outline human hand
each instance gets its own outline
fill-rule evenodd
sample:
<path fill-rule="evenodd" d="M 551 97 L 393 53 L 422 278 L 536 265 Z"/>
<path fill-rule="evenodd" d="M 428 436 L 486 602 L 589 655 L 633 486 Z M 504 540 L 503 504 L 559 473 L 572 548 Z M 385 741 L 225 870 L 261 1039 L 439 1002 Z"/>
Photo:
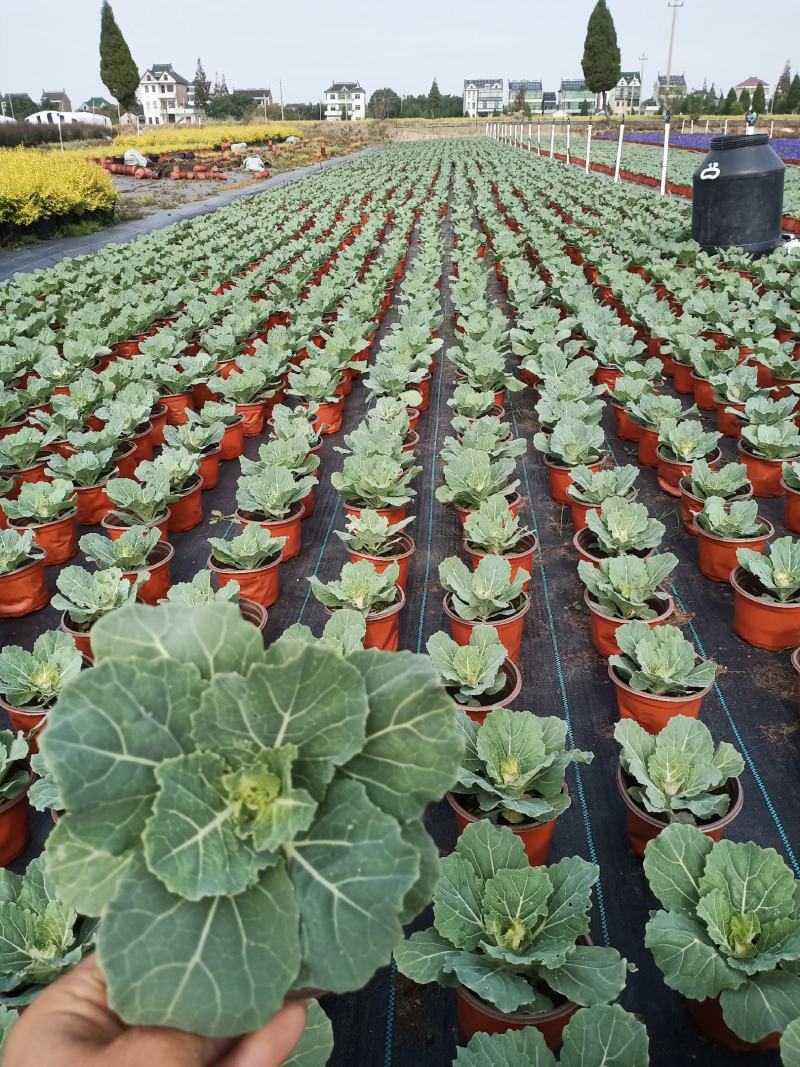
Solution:
<path fill-rule="evenodd" d="M 126 1025 L 108 1006 L 106 982 L 93 954 L 38 996 L 14 1024 L 9 1035 L 3 1062 L 4 1067 L 213 1067 L 280 1067 L 300 1039 L 305 1024 L 306 1008 L 302 1002 L 287 1003 L 258 1031 L 240 1038 L 208 1038 L 167 1028 Z"/>

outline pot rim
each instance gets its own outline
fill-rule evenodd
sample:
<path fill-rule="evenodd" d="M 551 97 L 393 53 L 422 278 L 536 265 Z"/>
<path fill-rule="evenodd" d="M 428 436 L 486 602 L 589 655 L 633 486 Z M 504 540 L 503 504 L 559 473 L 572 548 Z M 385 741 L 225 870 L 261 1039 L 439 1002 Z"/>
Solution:
<path fill-rule="evenodd" d="M 674 460 L 662 455 L 662 445 L 659 441 L 656 451 L 657 456 L 660 462 L 672 466 L 684 467 L 693 465 L 699 458 L 710 464 L 717 462 L 721 459 L 721 449 L 717 446 L 711 452 L 707 453 L 702 457 L 690 460 Z"/>
<path fill-rule="evenodd" d="M 496 708 L 510 705 L 518 697 L 522 687 L 522 676 L 518 666 L 507 656 L 500 666 L 500 670 L 505 674 L 508 684 L 509 692 L 503 697 L 503 689 L 491 698 L 496 702 L 485 705 L 475 704 L 461 704 L 454 700 L 458 708 L 467 713 L 471 711 L 487 714 Z"/>
<path fill-rule="evenodd" d="M 723 498 L 726 504 L 752 499 L 753 493 L 752 485 L 749 482 L 743 495 L 739 489 L 733 497 Z M 680 479 L 678 485 L 681 495 L 693 501 L 703 504 L 707 498 L 702 498 L 697 496 L 684 487 L 684 482 L 689 475 L 683 475 Z"/>
<path fill-rule="evenodd" d="M 488 813 L 475 815 L 463 806 L 457 798 L 461 796 L 466 796 L 471 794 L 459 794 L 454 791 L 447 791 L 444 796 L 455 812 L 465 818 L 470 822 L 481 822 L 488 818 Z M 543 828 L 557 822 L 560 816 L 556 815 L 551 819 L 546 821 L 536 820 L 527 820 L 521 823 L 513 824 L 502 824 L 516 833 L 523 833 Z M 570 795 L 565 777 L 562 787 L 561 794 Z"/>
<path fill-rule="evenodd" d="M 148 523 L 134 522 L 130 524 L 120 524 L 106 520 L 111 520 L 113 516 L 120 514 L 120 509 L 115 509 L 106 514 L 101 521 L 101 526 L 107 529 L 120 529 L 127 530 L 136 525 L 142 525 L 149 529 L 159 527 L 168 520 L 170 513 L 169 506 L 166 506 L 164 512 Z"/>
<path fill-rule="evenodd" d="M 399 585 L 394 585 L 400 595 L 397 600 L 386 608 L 379 612 L 369 613 L 364 614 L 365 622 L 380 621 L 390 617 L 400 611 L 405 606 L 405 594 L 403 590 Z M 341 609 L 324 606 L 326 613 L 332 616 L 337 611 Z"/>
<path fill-rule="evenodd" d="M 21 565 L 21 566 L 10 572 L 4 574 L 0 574 L 0 583 L 13 577 L 18 577 L 27 570 L 44 564 L 46 554 L 41 550 L 37 550 L 34 545 L 33 551 L 41 552 L 39 557 Z"/>
<path fill-rule="evenodd" d="M 268 620 L 268 611 L 264 606 L 249 598 L 240 596 L 238 604 L 242 617 L 256 626 L 259 631 L 263 631 Z M 251 616 L 257 616 L 258 621 L 254 618 L 247 615 L 243 609 L 245 605 Z"/>
<path fill-rule="evenodd" d="M 800 496 L 800 489 L 796 489 L 788 485 L 782 477 L 780 480 L 780 484 L 786 494 L 790 494 Z"/>
<path fill-rule="evenodd" d="M 586 466 L 593 471 L 600 469 L 604 465 L 608 458 L 608 453 L 603 452 L 600 459 L 591 463 L 570 465 L 560 464 L 551 461 L 547 455 L 543 457 L 546 465 L 551 468 L 556 470 L 569 472 L 573 470 L 578 466 Z"/>
<path fill-rule="evenodd" d="M 700 526 L 697 520 L 697 513 L 693 513 L 691 521 L 691 525 L 698 537 L 704 538 L 710 541 L 723 544 L 736 545 L 736 544 L 744 546 L 762 541 L 766 542 L 775 532 L 774 525 L 768 520 L 757 515 L 757 518 L 768 527 L 767 531 L 760 535 L 756 535 L 739 538 L 722 537 L 710 533 Z"/>
<path fill-rule="evenodd" d="M 99 490 L 105 490 L 105 488 L 109 479 L 114 476 L 111 472 L 105 476 L 104 480 L 93 485 L 85 486 L 74 485 L 74 491 L 78 494 L 83 493 L 96 492 Z M 134 446 L 131 446 L 131 451 L 133 451 Z M 121 456 L 120 458 L 126 458 L 126 456 Z"/>
<path fill-rule="evenodd" d="M 23 468 L 0 468 L 0 475 L 4 478 L 9 478 L 16 479 L 22 475 L 39 468 L 46 468 L 50 459 L 43 459 Z"/>
<path fill-rule="evenodd" d="M 201 461 L 205 458 L 211 458 L 218 454 L 221 450 L 221 441 L 214 446 L 210 446 L 201 452 Z"/>
<path fill-rule="evenodd" d="M 237 518 L 242 522 L 247 523 L 254 522 L 259 525 L 267 525 L 271 526 L 284 525 L 288 525 L 304 515 L 305 511 L 305 506 L 302 501 L 297 501 L 292 507 L 288 515 L 281 518 L 273 519 L 269 518 L 259 519 L 249 519 L 244 516 L 249 515 L 256 515 L 256 512 L 244 512 L 237 508 L 236 513 Z"/>
<path fill-rule="evenodd" d="M 476 507 L 468 508 L 462 507 L 454 503 L 449 503 L 448 506 L 452 508 L 459 516 L 463 514 L 467 516 L 478 512 L 480 508 L 480 504 Z M 514 507 L 520 508 L 522 506 L 523 498 L 521 494 L 515 490 L 511 496 L 505 497 L 508 502 L 509 508 Z M 501 493 L 498 495 L 506 495 Z"/>
<path fill-rule="evenodd" d="M 473 1007 L 494 1020 L 505 1021 L 527 1025 L 539 1025 L 555 1021 L 572 1014 L 578 1009 L 578 1005 L 569 1000 L 557 1007 L 546 1011 L 537 1013 L 527 1012 L 517 1012 L 503 1013 L 493 1005 L 479 997 L 463 985 L 458 985 L 457 990 L 457 995 L 465 1000 Z M 588 937 L 581 940 L 585 943 L 592 944 Z"/>
<path fill-rule="evenodd" d="M 595 555 L 586 547 L 582 544 L 581 539 L 584 535 L 589 536 L 591 533 L 590 527 L 586 526 L 577 531 L 572 540 L 573 547 L 580 553 L 582 553 L 594 561 L 600 562 L 617 557 L 614 556 L 599 556 Z M 639 559 L 645 559 L 650 557 L 658 550 L 655 548 L 646 550 L 642 556 L 638 552 L 624 553 L 620 553 L 620 555 L 625 554 L 637 555 Z"/>
<path fill-rule="evenodd" d="M 235 409 L 237 413 L 244 415 L 244 409 L 256 409 L 264 406 L 267 401 L 266 397 L 265 399 L 239 403 L 235 403 Z"/>
<path fill-rule="evenodd" d="M 674 610 L 674 597 L 660 586 L 657 588 L 663 592 L 663 598 L 666 598 L 667 607 L 661 614 L 652 619 L 641 620 L 637 619 L 621 619 L 607 614 L 600 610 L 598 606 L 590 599 L 588 587 L 584 589 L 584 602 L 591 613 L 605 620 L 623 625 L 627 622 L 634 621 L 642 621 L 649 625 L 662 622 L 670 616 Z"/>
<path fill-rule="evenodd" d="M 569 507 L 575 506 L 589 510 L 599 510 L 605 501 L 598 503 L 592 503 L 579 500 L 574 498 L 570 491 L 570 489 L 574 483 L 567 487 L 567 493 L 571 499 Z M 626 495 L 623 499 L 627 502 L 634 502 L 638 497 L 638 489 L 634 486 Z"/>
<path fill-rule="evenodd" d="M 609 663 L 607 668 L 609 676 L 615 686 L 637 697 L 664 703 L 666 707 L 671 704 L 684 703 L 706 696 L 715 683 L 716 677 L 701 690 L 697 690 L 690 694 L 677 695 L 657 694 L 636 690 L 631 687 L 618 676 L 613 665 Z"/>
<path fill-rule="evenodd" d="M 225 424 L 225 429 L 223 435 L 224 438 L 224 433 L 239 426 L 244 420 L 244 414 L 237 411 L 233 422 Z"/>
<path fill-rule="evenodd" d="M 176 494 L 179 499 L 183 499 L 202 487 L 203 480 L 201 475 L 199 473 L 192 477 L 192 478 L 188 484 L 183 490 Z"/>
<path fill-rule="evenodd" d="M 122 572 L 126 575 L 136 576 L 141 574 L 150 572 L 167 563 L 173 558 L 175 551 L 174 547 L 169 541 L 159 540 L 156 543 L 147 562 L 141 567 L 133 570 Z M 151 559 L 157 554 L 161 555 L 160 559 Z"/>
<path fill-rule="evenodd" d="M 505 616 L 499 619 L 493 619 L 485 620 L 481 619 L 469 620 L 465 620 L 456 615 L 450 607 L 448 601 L 453 595 L 447 591 L 443 599 L 443 604 L 445 612 L 450 619 L 462 624 L 473 628 L 479 625 L 491 625 L 495 627 L 501 626 L 519 620 L 526 614 L 530 607 L 531 601 L 528 591 L 523 591 L 522 596 L 524 600 L 522 607 L 517 610 L 514 614 Z"/>
<path fill-rule="evenodd" d="M 760 456 L 752 452 L 744 446 L 743 439 L 737 440 L 737 450 L 742 454 L 751 459 L 761 463 L 773 464 L 781 464 L 781 468 L 784 463 L 800 459 L 800 453 L 792 456 L 771 458 Z"/>
<path fill-rule="evenodd" d="M 77 506 L 73 506 L 68 512 L 55 519 L 40 523 L 36 522 L 25 523 L 18 521 L 7 520 L 10 528 L 27 530 L 30 529 L 42 529 L 68 522 L 70 519 L 74 519 L 78 511 Z"/>
<path fill-rule="evenodd" d="M 616 781 L 622 800 L 628 810 L 632 812 L 648 826 L 656 828 L 659 832 L 667 827 L 669 823 L 658 818 L 641 807 L 629 794 L 625 782 L 626 777 L 636 781 L 623 767 L 621 761 L 617 762 Z M 725 827 L 737 817 L 742 810 L 744 799 L 744 792 L 740 777 L 736 777 L 725 780 L 732 785 L 731 804 L 726 814 L 703 824 L 694 824 L 700 831 L 707 834 Z"/>
<path fill-rule="evenodd" d="M 413 498 L 409 498 L 409 500 L 400 505 L 388 505 L 381 507 L 373 507 L 367 504 L 350 503 L 343 499 L 342 506 L 346 513 L 359 513 L 364 510 L 387 511 L 396 511 L 409 507 Z"/>
<path fill-rule="evenodd" d="M 522 538 L 520 543 L 528 543 L 528 547 L 518 551 L 506 553 L 490 553 L 480 549 L 473 548 L 466 538 L 463 538 L 462 543 L 464 549 L 468 554 L 482 558 L 498 556 L 511 562 L 533 554 L 538 549 L 538 539 L 532 530 L 531 533 Z"/>
<path fill-rule="evenodd" d="M 743 567 L 737 566 L 731 572 L 729 580 L 737 595 L 740 595 L 746 599 L 755 603 L 762 607 L 769 609 L 788 610 L 795 610 L 800 611 L 800 601 L 792 602 L 781 602 L 757 596 L 747 591 L 741 584 L 741 577 L 746 573 Z"/>
<path fill-rule="evenodd" d="M 745 402 L 741 402 L 725 400 L 721 398 L 716 388 L 714 391 L 714 400 L 717 407 L 727 408 L 730 407 L 743 411 L 745 408 Z"/>
<path fill-rule="evenodd" d="M 793 669 L 800 675 L 800 646 L 793 651 L 790 660 Z"/>
<path fill-rule="evenodd" d="M 385 562 L 389 563 L 408 558 L 415 552 L 416 548 L 414 540 L 407 534 L 402 532 L 397 535 L 398 540 L 405 542 L 408 546 L 404 551 L 393 555 L 377 556 L 371 555 L 348 547 L 348 552 L 366 561 L 373 562 Z"/>
<path fill-rule="evenodd" d="M 235 576 L 240 575 L 240 576 L 264 573 L 277 567 L 283 560 L 283 547 L 275 558 L 256 568 L 242 569 L 221 566 L 214 561 L 213 553 L 208 556 L 207 565 L 211 571 L 215 573 L 228 574 Z"/>

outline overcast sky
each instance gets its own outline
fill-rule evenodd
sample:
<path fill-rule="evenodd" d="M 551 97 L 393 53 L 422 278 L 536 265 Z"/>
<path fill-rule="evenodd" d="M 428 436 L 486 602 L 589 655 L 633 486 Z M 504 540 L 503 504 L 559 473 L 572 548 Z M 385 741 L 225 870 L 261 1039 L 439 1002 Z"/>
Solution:
<path fill-rule="evenodd" d="M 276 100 L 282 79 L 284 102 L 317 100 L 331 80 L 360 80 L 368 92 L 387 85 L 402 93 L 427 92 L 435 75 L 443 92 L 461 93 L 464 77 L 543 78 L 545 89 L 557 89 L 560 77 L 579 77 L 585 25 L 594 0 L 400 0 L 391 4 L 353 0 L 343 4 L 318 0 L 114 0 L 114 12 L 141 71 L 153 63 L 169 62 L 190 81 L 200 55 L 208 77 L 224 71 L 229 88 L 271 86 Z M 752 74 L 774 84 L 793 44 L 798 45 L 799 0 L 687 0 L 679 11 L 672 72 L 685 74 L 690 88 L 702 86 L 704 77 L 725 89 Z M 100 0 L 0 0 L 0 91 L 29 92 L 37 101 L 43 89 L 66 89 L 75 107 L 90 95 L 108 95 L 99 78 L 98 44 Z M 671 13 L 665 0 L 609 0 L 621 48 L 623 69 L 639 69 L 639 57 L 646 54 L 645 83 L 650 86 L 657 72 L 666 72 Z M 800 48 L 793 60 L 800 67 Z"/>

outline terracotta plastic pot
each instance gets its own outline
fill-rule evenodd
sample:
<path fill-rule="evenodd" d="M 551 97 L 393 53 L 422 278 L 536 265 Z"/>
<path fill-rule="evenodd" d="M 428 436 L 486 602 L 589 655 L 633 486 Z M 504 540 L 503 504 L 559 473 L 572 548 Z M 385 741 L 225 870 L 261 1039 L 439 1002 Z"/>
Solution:
<path fill-rule="evenodd" d="M 377 514 L 386 518 L 391 525 L 399 522 L 406 518 L 406 505 L 396 507 L 372 509 L 377 512 Z M 360 517 L 362 510 L 370 510 L 365 506 L 358 506 L 344 503 L 343 507 L 347 516 Z"/>
<path fill-rule="evenodd" d="M 243 528 L 249 523 L 254 523 L 270 531 L 273 536 L 286 538 L 282 553 L 282 562 L 296 557 L 300 552 L 302 544 L 302 520 L 304 512 L 302 502 L 297 502 L 286 517 L 278 519 L 268 519 L 255 513 L 237 510 L 236 515 L 237 520 Z"/>
<path fill-rule="evenodd" d="M 223 434 L 220 444 L 220 460 L 226 460 L 235 459 L 242 455 L 244 447 L 244 419 L 241 414 L 237 414 L 235 422 L 227 426 Z"/>
<path fill-rule="evenodd" d="M 546 822 L 528 822 L 514 825 L 505 823 L 521 841 L 531 866 L 544 866 L 547 862 L 550 847 L 557 819 Z M 468 825 L 481 821 L 481 816 L 473 814 L 462 804 L 463 796 L 449 792 L 445 795 L 456 816 L 457 829 L 459 836 Z M 566 782 L 561 792 L 568 793 Z"/>
<path fill-rule="evenodd" d="M 264 400 L 247 403 L 236 404 L 235 409 L 236 413 L 242 416 L 243 436 L 248 437 L 259 436 L 263 431 L 266 414 Z"/>
<path fill-rule="evenodd" d="M 659 435 L 657 430 L 653 430 L 639 426 L 640 435 L 639 438 L 638 459 L 640 464 L 654 469 L 658 467 L 658 460 L 657 451 L 659 443 Z"/>
<path fill-rule="evenodd" d="M 642 428 L 631 419 L 626 409 L 622 405 L 615 403 L 611 403 L 615 414 L 615 431 L 616 435 L 620 440 L 633 442 L 637 442 L 641 439 Z"/>
<path fill-rule="evenodd" d="M 548 471 L 549 484 L 551 498 L 557 503 L 568 506 L 573 502 L 567 491 L 567 487 L 572 483 L 572 472 L 574 468 L 555 464 L 545 456 L 545 461 Z M 587 465 L 592 472 L 600 470 L 603 465 L 603 460 Z"/>
<path fill-rule="evenodd" d="M 632 851 L 639 857 L 643 857 L 647 843 L 656 837 L 668 824 L 666 819 L 661 819 L 645 810 L 629 795 L 628 788 L 636 783 L 635 779 L 624 771 L 618 764 L 616 778 L 617 786 L 626 809 L 626 831 Z M 741 812 L 743 805 L 743 789 L 738 777 L 726 782 L 725 790 L 730 798 L 730 805 L 727 813 L 704 824 L 698 824 L 696 828 L 714 841 L 720 841 L 728 826 Z"/>
<path fill-rule="evenodd" d="M 115 511 L 111 511 L 101 520 L 101 525 L 111 540 L 116 540 L 132 525 L 140 525 L 136 523 L 127 524 L 122 522 Z M 166 542 L 168 538 L 168 528 L 170 509 L 169 508 L 151 524 L 143 523 L 145 529 L 155 528 L 159 530 L 159 540 Z"/>
<path fill-rule="evenodd" d="M 618 710 L 621 718 L 632 718 L 651 734 L 656 734 L 676 715 L 698 718 L 703 697 L 708 693 L 713 685 L 712 681 L 704 689 L 688 696 L 665 696 L 637 691 L 626 684 L 617 674 L 613 666 L 609 664 L 608 673 L 615 687 Z"/>
<path fill-rule="evenodd" d="M 695 402 L 698 409 L 706 411 L 712 411 L 716 408 L 714 387 L 709 380 L 701 377 L 693 370 L 691 377 Z"/>
<path fill-rule="evenodd" d="M 421 412 L 428 410 L 429 402 L 431 379 L 431 375 L 427 374 L 421 381 L 408 387 L 417 390 L 421 396 L 421 400 L 418 405 L 418 410 Z"/>
<path fill-rule="evenodd" d="M 471 632 L 477 626 L 482 624 L 491 625 L 496 629 L 499 639 L 506 649 L 509 658 L 516 664 L 519 657 L 525 614 L 530 610 L 530 594 L 524 593 L 524 604 L 515 614 L 496 620 L 463 620 L 450 608 L 451 594 L 444 596 L 444 610 L 449 619 L 452 638 L 458 644 L 464 646 L 469 644 Z"/>
<path fill-rule="evenodd" d="M 737 447 L 748 472 L 748 477 L 751 483 L 754 497 L 775 498 L 783 495 L 782 470 L 783 462 L 792 462 L 800 457 L 790 457 L 778 459 L 767 459 L 755 456 L 746 449 L 740 439 Z"/>
<path fill-rule="evenodd" d="M 162 403 L 157 403 L 151 410 L 150 419 L 151 427 L 150 436 L 152 447 L 159 447 L 164 445 L 164 428 L 167 422 L 167 410 L 166 405 Z"/>
<path fill-rule="evenodd" d="M 344 403 L 340 397 L 336 402 L 324 403 L 319 404 L 317 411 L 314 417 L 314 427 L 317 432 L 324 435 L 331 435 L 337 433 L 341 429 Z"/>
<path fill-rule="evenodd" d="M 219 464 L 221 457 L 221 446 L 219 444 L 201 455 L 199 467 L 199 471 L 202 481 L 202 490 L 204 491 L 215 488 L 218 482 L 219 470 Z"/>
<path fill-rule="evenodd" d="M 419 444 L 419 435 L 413 431 L 410 430 L 404 441 L 402 447 L 402 452 L 406 453 L 415 451 Z"/>
<path fill-rule="evenodd" d="M 570 504 L 572 523 L 576 530 L 581 530 L 585 528 L 587 524 L 587 516 L 589 512 L 596 512 L 600 510 L 601 505 L 597 504 L 588 504 L 577 501 L 570 496 Z M 636 500 L 638 493 L 637 489 L 632 489 L 625 497 L 626 501 L 631 502 Z"/>
<path fill-rule="evenodd" d="M 420 413 L 417 408 L 407 407 L 407 411 L 409 418 L 409 432 L 415 431 L 419 421 Z"/>
<path fill-rule="evenodd" d="M 184 424 L 188 421 L 188 417 L 186 413 L 187 409 L 194 410 L 194 404 L 191 392 L 182 392 L 184 393 L 162 395 L 159 399 L 161 404 L 166 408 L 166 423 L 169 425 L 180 425 Z"/>
<path fill-rule="evenodd" d="M 592 539 L 593 535 L 587 526 L 577 532 L 573 538 L 573 546 L 577 551 L 580 558 L 585 561 L 590 563 L 595 566 L 599 565 L 600 561 L 609 557 L 603 556 L 595 553 Z M 656 550 L 654 547 L 646 551 L 632 553 L 643 559 L 648 558 L 654 554 Z"/>
<path fill-rule="evenodd" d="M 584 592 L 584 602 L 590 613 L 591 639 L 597 652 L 606 659 L 610 656 L 620 654 L 620 649 L 616 640 L 616 630 L 630 620 L 616 618 L 606 614 L 590 599 L 588 588 Z M 658 625 L 667 621 L 674 611 L 674 602 L 671 596 L 664 594 L 659 601 L 651 602 L 650 606 L 655 610 L 662 608 L 661 612 L 654 618 L 645 620 L 651 629 Z"/>
<path fill-rule="evenodd" d="M 462 508 L 454 504 L 450 505 L 457 515 L 463 527 L 466 522 L 467 518 L 477 512 L 477 508 L 474 509 Z M 514 493 L 511 497 L 507 497 L 509 510 L 514 515 L 518 514 L 522 501 L 521 497 L 518 493 Z"/>
<path fill-rule="evenodd" d="M 401 533 L 397 537 L 399 551 L 391 555 L 381 556 L 372 556 L 349 549 L 350 562 L 368 561 L 373 565 L 378 573 L 385 571 L 390 564 L 397 563 L 399 568 L 399 575 L 396 583 L 405 593 L 410 562 L 415 550 L 414 540 L 406 534 Z"/>
<path fill-rule="evenodd" d="M 541 1032 L 549 1048 L 556 1050 L 561 1046 L 563 1030 L 578 1008 L 575 1003 L 568 1001 L 556 1008 L 540 1013 L 527 1013 L 521 1012 L 503 1013 L 462 986 L 457 991 L 457 1015 L 460 1028 L 467 1039 L 471 1039 L 476 1033 L 481 1032 L 492 1034 L 501 1033 L 533 1026 Z"/>
<path fill-rule="evenodd" d="M 781 1034 L 774 1032 L 758 1042 L 747 1042 L 737 1036 L 725 1023 L 719 998 L 711 998 L 699 1001 L 683 997 L 684 1002 L 698 1029 L 713 1042 L 732 1051 L 745 1052 L 775 1050 L 779 1048 Z"/>
<path fill-rule="evenodd" d="M 673 383 L 675 391 L 679 394 L 684 395 L 689 395 L 693 394 L 694 389 L 691 377 L 693 370 L 692 366 L 678 361 L 673 358 Z"/>
<path fill-rule="evenodd" d="M 171 586 L 170 564 L 175 551 L 172 545 L 160 539 L 156 544 L 145 567 L 138 571 L 124 572 L 124 577 L 133 583 L 140 574 L 147 573 L 147 578 L 138 591 L 138 598 L 146 604 L 155 605 L 165 597 Z"/>
<path fill-rule="evenodd" d="M 9 527 L 21 533 L 28 529 L 32 530 L 34 543 L 45 553 L 45 566 L 61 564 L 73 558 L 78 552 L 77 532 L 76 528 L 77 508 L 73 508 L 68 513 L 53 521 L 36 525 L 10 522 Z"/>
<path fill-rule="evenodd" d="M 695 515 L 692 521 L 692 530 L 697 539 L 698 557 L 698 566 L 703 575 L 713 581 L 728 583 L 731 579 L 731 574 L 738 566 L 737 550 L 745 548 L 763 553 L 769 540 L 774 534 L 774 527 L 766 520 L 760 519 L 767 527 L 767 531 L 758 537 L 736 538 L 725 538 L 710 534 L 699 524 Z"/>
<path fill-rule="evenodd" d="M 733 628 L 736 633 L 752 646 L 772 651 L 780 651 L 800 644 L 800 603 L 784 603 L 768 600 L 759 595 L 760 587 L 754 578 L 741 567 L 736 567 L 729 577 L 735 591 Z"/>
<path fill-rule="evenodd" d="M 28 467 L 17 470 L 0 470 L 0 477 L 5 478 L 12 478 L 14 481 L 14 487 L 11 493 L 8 495 L 14 498 L 18 495 L 21 484 L 26 483 L 37 483 L 51 480 L 50 476 L 47 470 L 47 460 L 43 460 Z"/>
<path fill-rule="evenodd" d="M 145 428 L 140 430 L 133 435 L 131 442 L 133 446 L 133 466 L 134 470 L 138 463 L 144 460 L 151 461 L 153 456 L 152 426 L 149 419 Z"/>
<path fill-rule="evenodd" d="M 622 369 L 611 367 L 598 366 L 594 372 L 593 379 L 596 384 L 605 386 L 608 390 L 613 391 L 618 379 L 622 373 Z"/>
<path fill-rule="evenodd" d="M 117 477 L 130 478 L 134 478 L 139 459 L 136 446 L 133 442 L 129 442 L 122 445 L 116 455 L 113 463 Z"/>
<path fill-rule="evenodd" d="M 209 557 L 208 568 L 215 575 L 218 586 L 223 586 L 232 581 L 237 581 L 243 596 L 267 608 L 276 603 L 280 594 L 279 575 L 279 565 L 283 557 L 281 552 L 277 557 L 256 569 L 240 570 L 223 566 L 216 562 L 213 555 Z"/>
<path fill-rule="evenodd" d="M 41 609 L 49 603 L 49 595 L 45 584 L 44 569 L 44 557 L 25 564 L 9 574 L 0 575 L 0 618 L 12 618 L 21 617 Z"/>
<path fill-rule="evenodd" d="M 522 539 L 516 551 L 503 556 L 511 565 L 511 580 L 513 581 L 519 570 L 523 569 L 532 575 L 533 563 L 538 544 L 536 536 L 532 534 Z M 490 554 L 471 547 L 465 538 L 462 543 L 473 570 L 477 569 L 480 562 Z M 530 578 L 524 583 L 522 589 L 527 590 L 530 586 L 531 580 Z"/>
<path fill-rule="evenodd" d="M 53 701 L 37 710 L 30 710 L 14 706 L 0 697 L 0 705 L 6 713 L 10 721 L 11 729 L 15 732 L 22 732 L 29 741 L 30 751 L 37 751 L 36 738 L 46 720 L 49 711 L 53 705 Z M 30 736 L 34 730 L 34 735 Z"/>
<path fill-rule="evenodd" d="M 247 598 L 240 597 L 239 602 L 240 613 L 245 620 L 252 623 L 261 631 L 263 631 L 268 620 L 268 613 L 265 607 Z"/>
<path fill-rule="evenodd" d="M 795 533 L 800 533 L 800 491 L 794 489 L 787 485 L 788 484 L 781 478 L 781 487 L 785 496 L 784 525 L 786 530 Z"/>
<path fill-rule="evenodd" d="M 741 431 L 744 424 L 741 420 L 734 415 L 729 413 L 726 409 L 732 408 L 738 411 L 744 411 L 746 405 L 722 401 L 715 395 L 715 402 L 717 427 L 720 432 L 725 436 L 738 439 L 741 435 Z"/>
<path fill-rule="evenodd" d="M 691 536 L 696 536 L 693 520 L 693 516 L 703 510 L 705 501 L 691 493 L 688 487 L 688 477 L 684 477 L 679 481 L 681 516 L 684 528 Z M 752 488 L 748 486 L 745 490 L 738 493 L 727 502 L 727 506 L 735 502 L 750 499 L 752 495 Z"/>
<path fill-rule="evenodd" d="M 202 487 L 202 479 L 198 474 L 189 482 L 188 487 L 179 494 L 177 499 L 170 504 L 167 523 L 168 532 L 181 532 L 190 530 L 203 522 L 203 512 L 201 495 Z"/>
<path fill-rule="evenodd" d="M 113 505 L 106 494 L 105 481 L 95 486 L 75 486 L 77 513 L 77 523 L 86 526 L 99 524 L 105 516 L 113 510 Z"/>
<path fill-rule="evenodd" d="M 521 674 L 517 666 L 510 659 L 506 658 L 500 668 L 505 676 L 505 685 L 498 693 L 487 699 L 486 703 L 471 705 L 457 704 L 458 708 L 466 713 L 474 721 L 480 724 L 493 709 L 504 707 L 510 707 L 518 697 L 521 690 L 522 682 Z"/>
<path fill-rule="evenodd" d="M 679 485 L 681 478 L 691 473 L 693 461 L 683 462 L 672 460 L 666 456 L 660 444 L 656 451 L 658 466 L 657 480 L 660 488 L 669 495 L 677 497 L 681 495 Z M 721 456 L 720 449 L 716 448 L 704 457 L 712 470 L 718 466 Z"/>
<path fill-rule="evenodd" d="M 60 628 L 71 637 L 72 637 L 79 652 L 84 656 L 93 659 L 90 636 L 89 630 L 79 630 L 74 627 L 66 611 L 60 615 Z"/>
<path fill-rule="evenodd" d="M 21 855 L 24 851 L 29 839 L 28 819 L 29 813 L 28 789 L 14 801 L 3 803 L 0 807 L 0 867 L 5 868 Z M 29 782 L 33 781 L 32 774 Z"/>
<path fill-rule="evenodd" d="M 364 643 L 364 648 L 372 648 L 386 652 L 392 652 L 397 650 L 399 645 L 399 625 L 400 613 L 405 603 L 405 595 L 402 589 L 398 587 L 398 598 L 396 603 L 382 611 L 365 616 L 366 632 Z"/>

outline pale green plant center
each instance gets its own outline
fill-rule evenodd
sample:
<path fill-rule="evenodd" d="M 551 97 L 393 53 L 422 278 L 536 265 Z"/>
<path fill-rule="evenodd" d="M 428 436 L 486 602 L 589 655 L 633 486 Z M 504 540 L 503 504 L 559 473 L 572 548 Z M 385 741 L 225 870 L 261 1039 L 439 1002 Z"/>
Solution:
<path fill-rule="evenodd" d="M 501 780 L 503 784 L 508 785 L 513 784 L 518 781 L 520 774 L 519 759 L 515 757 L 507 757 L 499 761 L 499 771 Z"/>
<path fill-rule="evenodd" d="M 52 693 L 57 690 L 60 680 L 61 675 L 58 668 L 49 664 L 42 664 L 35 669 L 32 673 L 31 678 L 32 685 L 38 690 L 43 693 Z"/>
<path fill-rule="evenodd" d="M 223 776 L 223 784 L 228 792 L 230 803 L 234 810 L 234 820 L 238 822 L 249 822 L 264 815 L 281 793 L 281 779 L 271 771 L 262 767 L 252 767 L 247 769 Z"/>

